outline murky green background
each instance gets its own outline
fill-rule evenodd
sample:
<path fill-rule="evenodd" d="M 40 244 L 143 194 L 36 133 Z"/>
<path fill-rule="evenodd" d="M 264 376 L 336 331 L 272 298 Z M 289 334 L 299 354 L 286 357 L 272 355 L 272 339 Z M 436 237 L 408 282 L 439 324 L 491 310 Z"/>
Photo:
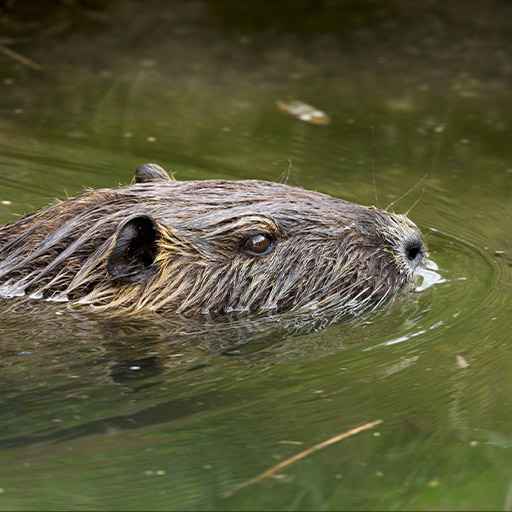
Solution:
<path fill-rule="evenodd" d="M 130 181 L 134 166 L 153 160 L 174 170 L 178 179 L 227 178 L 282 179 L 361 203 L 383 206 L 399 198 L 393 209 L 409 213 L 422 230 L 445 281 L 362 323 L 335 326 L 309 335 L 267 334 L 227 352 L 212 349 L 220 336 L 203 334 L 180 340 L 169 326 L 142 322 L 111 324 L 51 307 L 23 317 L 2 310 L 0 324 L 0 509 L 162 510 L 169 509 L 498 509 L 512 510 L 512 235 L 512 7 L 507 2 L 399 2 L 387 2 L 170 2 L 122 2 L 73 10 L 69 1 L 60 9 L 17 14 L 7 24 L 2 16 L 0 44 L 33 59 L 45 69 L 37 71 L 0 53 L 0 223 L 87 187 L 107 187 Z M 379 418 L 383 424 L 288 467 L 279 478 L 264 480 L 225 498 L 228 491 L 291 455 L 360 424 Z M 333 118 L 329 126 L 311 126 L 277 110 L 276 100 L 299 99 L 324 110 Z"/>

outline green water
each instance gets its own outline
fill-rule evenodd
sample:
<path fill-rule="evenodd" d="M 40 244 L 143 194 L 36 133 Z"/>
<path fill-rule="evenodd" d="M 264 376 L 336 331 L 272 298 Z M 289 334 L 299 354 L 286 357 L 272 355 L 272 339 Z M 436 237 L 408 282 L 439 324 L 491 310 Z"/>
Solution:
<path fill-rule="evenodd" d="M 357 202 L 384 206 L 398 199 L 393 209 L 407 212 L 421 228 L 444 281 L 361 323 L 334 326 L 308 335 L 240 335 L 243 346 L 224 352 L 218 334 L 180 336 L 166 324 L 137 321 L 113 324 L 53 307 L 22 316 L 2 310 L 0 324 L 0 509 L 159 509 L 498 509 L 512 510 L 512 354 L 510 329 L 512 308 L 512 88 L 510 6 L 470 2 L 465 14 L 441 4 L 407 11 L 398 1 L 383 9 L 370 2 L 337 2 L 288 4 L 273 13 L 260 6 L 246 12 L 232 2 L 149 3 L 146 8 L 127 2 L 87 17 L 82 31 L 70 24 L 28 33 L 13 47 L 45 68 L 38 72 L 3 55 L 0 59 L 0 223 L 88 187 L 107 187 L 129 182 L 135 166 L 152 160 L 172 169 L 178 179 L 243 178 L 281 179 Z M 226 497 L 236 486 L 300 451 L 358 425 L 379 419 L 384 423 L 289 466 L 279 477 L 263 480 Z M 311 126 L 277 110 L 276 100 L 299 99 L 324 110 L 333 119 L 329 126 Z"/>

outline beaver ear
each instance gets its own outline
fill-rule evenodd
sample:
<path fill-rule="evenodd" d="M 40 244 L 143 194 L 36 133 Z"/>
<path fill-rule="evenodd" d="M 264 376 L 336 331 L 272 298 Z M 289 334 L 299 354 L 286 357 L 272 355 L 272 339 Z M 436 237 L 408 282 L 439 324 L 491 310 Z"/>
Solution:
<path fill-rule="evenodd" d="M 115 237 L 115 244 L 107 260 L 107 271 L 112 278 L 123 283 L 134 283 L 146 281 L 155 271 L 154 262 L 158 252 L 158 242 L 160 235 L 155 222 L 152 218 L 146 215 L 138 215 L 128 219 L 119 227 Z"/>
<path fill-rule="evenodd" d="M 156 164 L 151 163 L 147 163 L 140 166 L 136 168 L 134 178 L 135 183 L 143 183 L 159 181 L 171 181 L 171 178 L 167 172 L 163 168 Z"/>

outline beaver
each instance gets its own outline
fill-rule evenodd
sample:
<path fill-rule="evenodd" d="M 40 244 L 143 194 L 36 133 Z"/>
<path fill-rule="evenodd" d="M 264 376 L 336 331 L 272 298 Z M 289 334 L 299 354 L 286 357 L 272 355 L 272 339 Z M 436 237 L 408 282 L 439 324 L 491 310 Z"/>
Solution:
<path fill-rule="evenodd" d="M 416 269 L 424 260 L 425 248 L 419 228 L 404 215 L 356 204 L 321 193 L 279 183 L 255 180 L 226 181 L 222 180 L 177 181 L 155 163 L 137 167 L 132 184 L 118 188 L 89 190 L 24 217 L 13 223 L 0 226 L 0 298 L 21 297 L 67 302 L 72 305 L 85 305 L 99 312 L 127 315 L 149 312 L 213 318 L 232 314 L 325 313 L 335 318 L 352 317 L 374 310 L 398 296 L 400 291 L 411 287 Z"/>

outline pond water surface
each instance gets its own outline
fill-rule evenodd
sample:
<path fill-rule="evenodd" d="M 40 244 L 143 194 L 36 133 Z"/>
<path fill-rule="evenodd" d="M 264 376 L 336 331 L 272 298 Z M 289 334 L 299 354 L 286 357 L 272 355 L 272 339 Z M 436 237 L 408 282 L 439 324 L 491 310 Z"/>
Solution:
<path fill-rule="evenodd" d="M 512 509 L 512 144 L 511 33 L 505 21 L 512 13 L 477 7 L 459 25 L 449 8 L 409 14 L 358 8 L 350 3 L 326 3 L 319 14 L 298 10 L 271 15 L 258 8 L 242 15 L 232 3 L 185 2 L 180 9 L 126 3 L 96 15 L 84 32 L 63 28 L 14 47 L 45 68 L 39 71 L 3 55 L 0 64 L 0 223 L 88 187 L 108 187 L 130 182 L 135 166 L 153 160 L 173 170 L 177 179 L 250 178 L 281 180 L 360 203 L 406 211 L 421 228 L 442 281 L 363 321 L 333 326 L 310 334 L 265 333 L 255 337 L 240 332 L 237 350 L 225 350 L 222 334 L 200 332 L 187 336 L 159 321 L 108 322 L 51 305 L 26 316 L 2 308 L 0 326 L 0 509 L 228 509 Z M 354 427 L 375 420 L 383 420 L 378 427 L 331 446 L 288 467 L 279 475 L 230 493 L 236 486 L 296 453 Z M 324 110 L 332 120 L 326 127 L 304 123 L 278 110 L 276 101 L 302 100 Z"/>

